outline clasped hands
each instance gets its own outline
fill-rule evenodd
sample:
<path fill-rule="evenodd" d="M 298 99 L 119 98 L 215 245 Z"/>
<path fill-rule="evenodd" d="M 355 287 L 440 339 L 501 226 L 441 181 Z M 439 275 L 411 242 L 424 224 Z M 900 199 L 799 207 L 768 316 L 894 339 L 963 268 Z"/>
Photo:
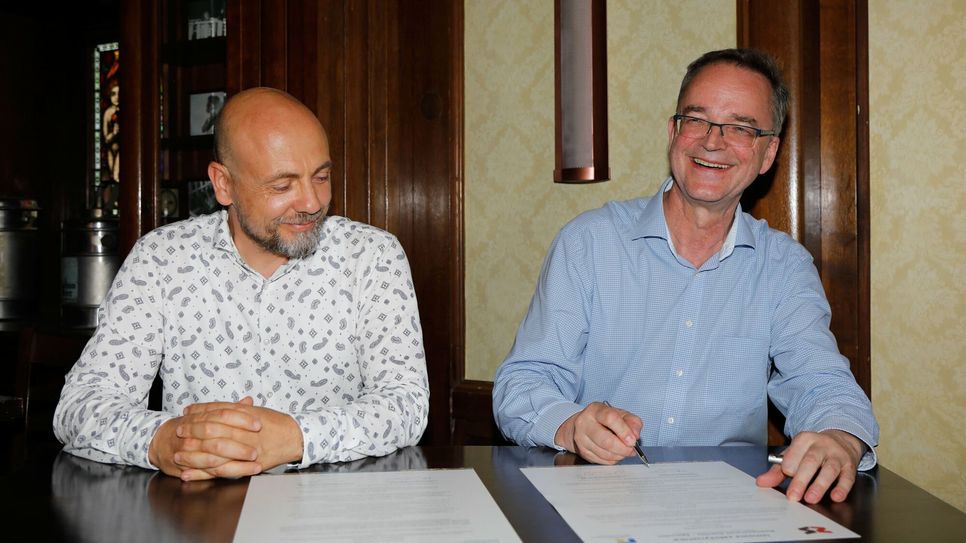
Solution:
<path fill-rule="evenodd" d="M 785 494 L 790 501 L 804 500 L 813 504 L 819 502 L 831 486 L 837 482 L 830 492 L 831 499 L 837 503 L 845 500 L 855 481 L 857 467 L 865 451 L 866 445 L 852 434 L 839 430 L 827 430 L 820 432 L 803 432 L 795 436 L 783 454 L 784 460 L 756 478 L 756 484 L 763 487 L 774 487 L 782 483 L 786 477 L 792 477 Z M 639 438 L 644 424 L 637 415 L 596 401 L 568 418 L 555 433 L 556 444 L 590 462 L 598 464 L 614 464 L 626 457 L 637 454 L 632 446 Z"/>
<path fill-rule="evenodd" d="M 301 432 L 294 418 L 287 414 L 267 408 L 254 406 L 252 397 L 246 397 L 238 402 L 215 402 L 194 404 L 185 408 L 183 415 L 167 421 L 160 426 L 149 447 L 149 461 L 164 473 L 186 481 L 203 480 L 219 477 L 240 477 L 252 475 L 301 458 L 303 444 Z"/>

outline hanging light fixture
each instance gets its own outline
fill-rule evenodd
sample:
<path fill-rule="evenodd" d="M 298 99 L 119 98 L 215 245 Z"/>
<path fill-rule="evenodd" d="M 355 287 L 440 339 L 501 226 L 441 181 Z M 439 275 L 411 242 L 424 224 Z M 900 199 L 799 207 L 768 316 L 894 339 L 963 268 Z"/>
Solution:
<path fill-rule="evenodd" d="M 608 155 L 606 53 L 606 0 L 555 0 L 555 160 L 554 181 L 561 183 L 580 183 L 604 181 L 610 178 Z"/>

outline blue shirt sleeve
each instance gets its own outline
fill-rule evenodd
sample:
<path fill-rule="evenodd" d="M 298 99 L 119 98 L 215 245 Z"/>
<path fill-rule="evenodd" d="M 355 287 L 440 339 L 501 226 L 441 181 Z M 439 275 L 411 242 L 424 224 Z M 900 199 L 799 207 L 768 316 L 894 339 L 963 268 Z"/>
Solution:
<path fill-rule="evenodd" d="M 839 353 L 836 341 L 830 330 L 831 310 L 815 266 L 807 252 L 802 248 L 786 265 L 786 273 L 772 320 L 772 338 L 770 352 L 774 365 L 768 384 L 769 397 L 786 418 L 784 433 L 792 437 L 803 431 L 817 432 L 830 429 L 846 431 L 863 441 L 868 449 L 859 466 L 859 470 L 870 469 L 877 463 L 874 447 L 878 442 L 879 427 L 872 411 L 871 402 L 852 376 L 848 359 Z"/>
<path fill-rule="evenodd" d="M 495 377 L 493 396 L 494 415 L 503 434 L 517 443 L 530 446 L 542 445 L 559 449 L 553 439 L 557 429 L 568 418 L 583 408 L 575 402 L 582 379 L 582 359 L 589 329 L 586 305 L 592 294 L 593 284 L 582 262 L 587 251 L 573 238 L 567 238 L 566 229 L 554 240 L 544 264 L 528 311 L 518 330 L 514 345 Z"/>

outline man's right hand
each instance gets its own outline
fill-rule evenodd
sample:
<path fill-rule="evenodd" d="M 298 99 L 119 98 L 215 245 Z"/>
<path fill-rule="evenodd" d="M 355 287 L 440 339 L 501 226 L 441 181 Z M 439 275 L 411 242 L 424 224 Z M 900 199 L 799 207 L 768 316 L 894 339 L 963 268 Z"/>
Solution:
<path fill-rule="evenodd" d="M 180 478 L 186 470 L 191 470 L 197 480 L 199 468 L 211 478 L 220 477 L 240 477 L 258 474 L 264 469 L 257 460 L 257 449 L 247 444 L 256 441 L 250 434 L 260 431 L 261 423 L 257 418 L 242 410 L 227 408 L 188 414 L 169 420 L 160 426 L 149 446 L 149 461 L 166 474 Z M 204 428 L 205 438 L 182 438 L 176 433 L 179 427 L 201 424 Z M 245 398 L 238 404 L 251 406 L 252 398 Z"/>
<path fill-rule="evenodd" d="M 603 403 L 594 402 L 566 420 L 555 433 L 555 443 L 569 451 L 577 454 L 589 462 L 600 464 L 614 464 L 626 457 L 636 454 L 633 446 L 638 439 L 643 428 L 643 423 L 640 418 L 624 410 L 612 407 Z"/>

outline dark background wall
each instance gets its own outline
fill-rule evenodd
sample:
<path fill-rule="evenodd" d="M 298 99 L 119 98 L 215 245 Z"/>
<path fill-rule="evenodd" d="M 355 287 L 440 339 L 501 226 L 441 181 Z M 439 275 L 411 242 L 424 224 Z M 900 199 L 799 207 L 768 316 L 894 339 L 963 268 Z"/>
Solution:
<path fill-rule="evenodd" d="M 59 298 L 60 225 L 63 220 L 82 216 L 85 208 L 86 187 L 90 175 L 87 154 L 91 144 L 89 114 L 91 77 L 89 73 L 91 49 L 95 43 L 116 40 L 118 35 L 117 1 L 96 0 L 52 9 L 49 4 L 39 3 L 31 7 L 0 6 L 0 198 L 36 198 L 41 206 L 39 251 L 41 263 L 38 273 L 41 282 L 39 315 L 42 320 L 57 319 Z"/>

